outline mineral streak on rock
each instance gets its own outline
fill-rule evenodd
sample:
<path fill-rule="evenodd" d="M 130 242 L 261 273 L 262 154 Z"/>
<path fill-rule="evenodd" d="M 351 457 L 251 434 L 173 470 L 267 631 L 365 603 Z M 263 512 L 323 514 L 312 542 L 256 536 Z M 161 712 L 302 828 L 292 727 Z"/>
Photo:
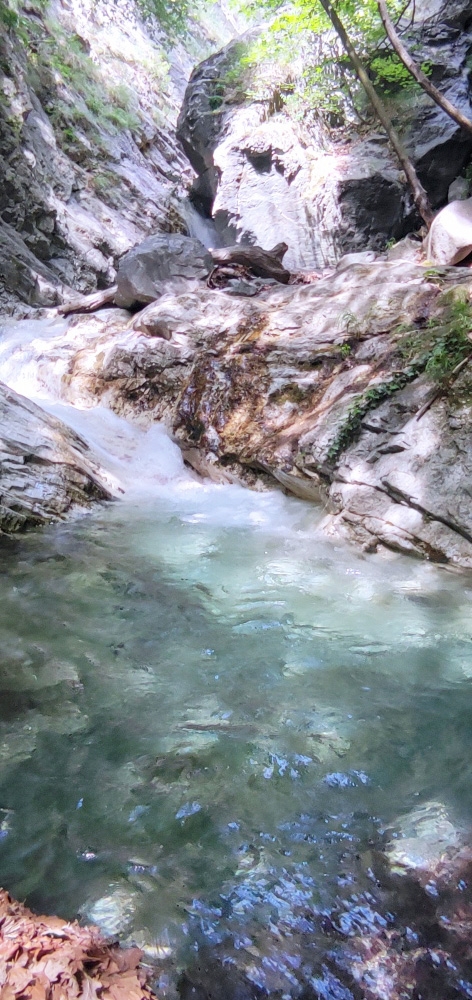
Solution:
<path fill-rule="evenodd" d="M 147 412 L 150 418 L 164 419 L 198 470 L 226 480 L 234 476 L 253 486 L 268 474 L 296 495 L 321 501 L 327 513 L 321 528 L 333 538 L 348 538 L 369 550 L 382 546 L 460 567 L 472 567 L 472 524 L 468 491 L 472 468 L 470 444 L 470 364 L 418 421 L 417 416 L 438 385 L 425 370 L 432 352 L 448 327 L 451 302 L 471 295 L 472 283 L 469 269 L 445 268 L 438 274 L 412 261 L 356 258 L 353 254 L 332 273 L 311 285 L 270 286 L 249 299 L 194 284 L 180 294 L 167 293 L 136 316 L 126 334 L 113 330 L 113 313 L 101 324 L 97 313 L 97 339 L 79 353 L 72 351 L 71 374 L 95 396 L 103 393 L 119 413 Z"/>

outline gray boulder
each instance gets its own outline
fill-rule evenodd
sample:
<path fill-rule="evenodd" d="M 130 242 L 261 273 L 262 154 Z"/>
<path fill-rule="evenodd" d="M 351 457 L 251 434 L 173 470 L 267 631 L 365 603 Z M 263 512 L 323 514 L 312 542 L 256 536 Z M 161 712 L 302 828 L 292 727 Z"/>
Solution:
<path fill-rule="evenodd" d="M 425 243 L 426 258 L 434 263 L 444 265 L 453 265 L 465 259 L 472 251 L 472 197 L 462 201 L 453 201 L 440 211 L 433 222 Z"/>
<path fill-rule="evenodd" d="M 204 278 L 212 268 L 212 258 L 199 241 L 179 234 L 158 233 L 148 238 L 123 256 L 120 262 L 117 277 L 118 288 L 115 298 L 116 305 L 127 308 L 136 303 L 149 303 L 160 297 L 167 289 L 170 281 Z"/>

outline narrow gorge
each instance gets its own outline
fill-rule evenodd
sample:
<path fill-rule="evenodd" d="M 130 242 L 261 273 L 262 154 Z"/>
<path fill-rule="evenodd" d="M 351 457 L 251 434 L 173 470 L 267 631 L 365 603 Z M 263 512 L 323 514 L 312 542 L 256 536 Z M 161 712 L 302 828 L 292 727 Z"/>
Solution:
<path fill-rule="evenodd" d="M 111 1000 L 461 1000 L 471 993 L 471 745 L 472 393 L 472 133 L 460 127 L 416 87 L 384 83 L 384 101 L 436 215 L 428 237 L 404 175 L 377 120 L 357 92 L 331 34 L 293 35 L 289 54 L 270 45 L 272 15 L 214 4 L 129 0 L 30 0 L 22 6 L 0 0 L 0 548 L 0 965 L 0 996 L 8 1000 L 56 1000 L 71 996 Z M 471 116 L 472 14 L 468 0 L 417 2 L 414 12 L 396 11 L 402 36 L 432 79 L 464 115 Z M 271 252 L 277 280 L 250 262 L 253 247 Z M 349 84 L 336 98 L 326 46 Z"/>

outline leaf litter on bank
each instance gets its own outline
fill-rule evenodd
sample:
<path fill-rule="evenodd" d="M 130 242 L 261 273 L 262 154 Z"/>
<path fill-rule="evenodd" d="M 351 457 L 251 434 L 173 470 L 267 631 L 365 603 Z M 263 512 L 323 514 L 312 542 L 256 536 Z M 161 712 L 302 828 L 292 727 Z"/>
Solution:
<path fill-rule="evenodd" d="M 138 966 L 143 955 L 139 948 L 120 949 L 116 944 L 108 944 L 95 926 L 82 927 L 76 922 L 71 923 L 54 916 L 37 916 L 21 904 L 13 900 L 5 890 L 0 889 L 0 995 L 3 1000 L 66 1000 L 73 998 L 84 1000 L 150 1000 L 154 995 L 146 983 L 146 973 Z"/>

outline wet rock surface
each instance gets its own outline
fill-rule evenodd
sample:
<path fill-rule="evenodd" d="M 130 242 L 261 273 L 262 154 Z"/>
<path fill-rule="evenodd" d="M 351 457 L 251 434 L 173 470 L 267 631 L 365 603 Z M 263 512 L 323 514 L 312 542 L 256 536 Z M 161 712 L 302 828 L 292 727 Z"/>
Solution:
<path fill-rule="evenodd" d="M 93 500 L 110 499 L 110 493 L 101 479 L 98 465 L 90 455 L 88 447 L 76 434 L 55 418 L 47 414 L 36 405 L 0 383 L 0 408 L 2 423 L 0 462 L 0 532 L 13 532 L 53 521 L 71 510 L 74 505 L 87 506 Z"/>
<path fill-rule="evenodd" d="M 350 258 L 331 275 L 311 285 L 270 287 L 249 298 L 190 284 L 186 293 L 164 295 L 122 326 L 114 324 L 114 311 L 75 321 L 88 329 L 87 343 L 79 353 L 70 344 L 74 384 L 104 398 L 120 413 L 146 413 L 149 419 L 164 419 L 189 460 L 201 472 L 223 480 L 237 477 L 254 486 L 268 473 L 294 495 L 324 504 L 327 511 L 322 528 L 333 538 L 351 539 L 369 552 L 383 546 L 464 568 L 472 566 L 472 526 L 468 490 L 472 459 L 470 453 L 470 367 L 466 364 L 450 384 L 438 383 L 427 369 L 428 361 L 455 323 L 455 302 L 469 297 L 471 284 L 469 269 L 442 269 L 439 274 L 411 261 L 378 259 L 372 262 Z M 468 340 L 464 338 L 461 357 L 467 358 Z"/>

